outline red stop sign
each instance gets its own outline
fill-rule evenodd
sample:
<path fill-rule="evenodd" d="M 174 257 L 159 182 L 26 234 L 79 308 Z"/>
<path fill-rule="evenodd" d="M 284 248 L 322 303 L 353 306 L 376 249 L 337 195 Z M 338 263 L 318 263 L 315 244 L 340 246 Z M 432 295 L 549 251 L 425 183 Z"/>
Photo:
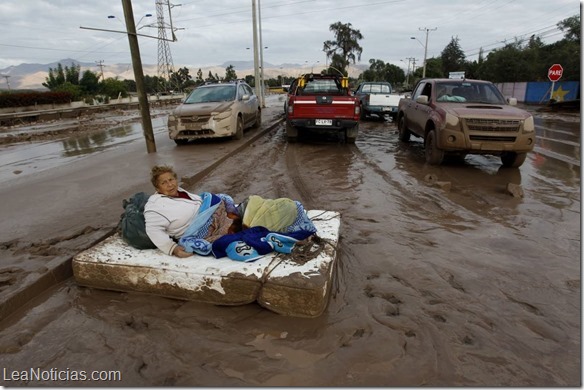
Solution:
<path fill-rule="evenodd" d="M 563 67 L 559 64 L 554 64 L 549 68 L 548 73 L 548 77 L 550 81 L 554 82 L 558 81 L 561 77 L 563 73 Z"/>

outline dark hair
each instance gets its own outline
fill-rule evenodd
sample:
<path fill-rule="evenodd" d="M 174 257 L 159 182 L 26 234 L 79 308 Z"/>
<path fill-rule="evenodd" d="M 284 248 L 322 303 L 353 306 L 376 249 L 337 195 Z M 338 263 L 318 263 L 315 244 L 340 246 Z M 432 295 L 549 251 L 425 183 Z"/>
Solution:
<path fill-rule="evenodd" d="M 159 176 L 165 173 L 169 173 L 173 174 L 174 177 L 177 178 L 177 174 L 171 166 L 162 165 L 159 165 L 152 167 L 150 175 L 151 182 L 156 189 L 157 187 L 157 183 Z"/>

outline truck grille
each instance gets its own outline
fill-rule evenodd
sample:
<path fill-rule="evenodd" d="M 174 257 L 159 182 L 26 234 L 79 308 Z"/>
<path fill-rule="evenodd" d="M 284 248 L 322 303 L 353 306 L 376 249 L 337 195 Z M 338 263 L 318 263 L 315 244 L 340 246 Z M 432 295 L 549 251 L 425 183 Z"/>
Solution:
<path fill-rule="evenodd" d="M 521 120 L 509 120 L 491 119 L 471 118 L 465 119 L 467 128 L 471 131 L 475 131 L 508 132 L 519 132 L 521 127 Z"/>
<path fill-rule="evenodd" d="M 512 136 L 493 136 L 489 135 L 485 136 L 475 135 L 470 135 L 469 138 L 472 141 L 477 141 L 498 142 L 502 142 L 513 143 L 516 141 L 516 137 Z"/>
<path fill-rule="evenodd" d="M 204 129 L 200 130 L 184 130 L 179 133 L 182 135 L 205 135 L 214 134 L 214 131 L 207 129 Z"/>

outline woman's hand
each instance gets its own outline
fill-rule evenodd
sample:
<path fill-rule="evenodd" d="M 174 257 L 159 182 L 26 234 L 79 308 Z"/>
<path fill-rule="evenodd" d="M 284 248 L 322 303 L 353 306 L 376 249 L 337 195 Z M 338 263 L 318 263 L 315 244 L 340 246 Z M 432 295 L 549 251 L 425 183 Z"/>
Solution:
<path fill-rule="evenodd" d="M 180 258 L 184 258 L 189 257 L 193 255 L 193 253 L 190 253 L 186 252 L 182 246 L 176 246 L 173 250 L 172 254 Z"/>

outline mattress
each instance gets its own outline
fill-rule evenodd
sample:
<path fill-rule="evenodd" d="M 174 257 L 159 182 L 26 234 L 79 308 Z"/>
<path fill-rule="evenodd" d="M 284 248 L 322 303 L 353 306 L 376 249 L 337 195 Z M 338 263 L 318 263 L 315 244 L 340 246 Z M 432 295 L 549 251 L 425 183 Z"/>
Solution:
<path fill-rule="evenodd" d="M 241 305 L 255 302 L 270 310 L 283 315 L 299 317 L 316 317 L 321 315 L 327 307 L 332 283 L 335 273 L 340 225 L 340 214 L 334 211 L 308 210 L 307 214 L 317 229 L 317 233 L 306 240 L 297 243 L 290 254 L 272 252 L 252 262 L 240 262 L 229 259 L 195 255 L 185 259 L 167 255 L 156 249 L 139 250 L 127 245 L 118 233 L 76 255 L 72 262 L 74 276 L 78 284 L 89 287 L 116 291 L 148 293 L 171 298 L 195 301 L 219 305 Z"/>

